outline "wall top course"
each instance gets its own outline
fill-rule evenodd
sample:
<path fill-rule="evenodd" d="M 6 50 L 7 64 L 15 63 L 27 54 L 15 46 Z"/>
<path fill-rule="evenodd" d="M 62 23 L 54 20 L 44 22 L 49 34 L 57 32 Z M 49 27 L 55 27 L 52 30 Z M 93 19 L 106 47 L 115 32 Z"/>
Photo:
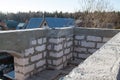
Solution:
<path fill-rule="evenodd" d="M 108 37 L 112 37 L 118 33 L 119 31 L 120 33 L 120 30 L 112 29 L 108 29 L 94 28 L 85 28 L 79 27 L 81 28 L 74 28 L 74 35 L 83 35 L 87 36 L 90 35 L 95 36 L 99 36 L 104 37 L 104 36 Z"/>

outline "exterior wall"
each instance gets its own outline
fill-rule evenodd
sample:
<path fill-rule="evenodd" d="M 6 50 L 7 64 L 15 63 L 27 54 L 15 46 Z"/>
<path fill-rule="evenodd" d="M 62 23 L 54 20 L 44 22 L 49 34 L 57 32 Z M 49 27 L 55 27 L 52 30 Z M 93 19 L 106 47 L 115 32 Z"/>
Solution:
<path fill-rule="evenodd" d="M 103 46 L 93 54 L 77 67 L 72 70 L 69 75 L 67 75 L 63 78 L 59 80 L 120 80 L 120 51 L 119 53 L 120 49 L 120 33 L 119 33 L 115 36 Z"/>
<path fill-rule="evenodd" d="M 49 34 L 47 47 L 48 53 L 50 55 L 46 56 L 49 58 L 47 58 L 48 68 L 57 69 L 61 69 L 67 65 L 68 60 L 71 60 L 72 58 L 73 44 L 73 29 L 63 30 L 59 30 L 60 29 L 56 30 L 53 30 L 48 33 L 52 33 L 53 34 Z M 55 34 L 56 32 L 56 36 Z"/>
<path fill-rule="evenodd" d="M 104 30 L 106 29 L 90 29 L 86 28 L 88 29 L 84 28 L 75 28 L 74 31 L 74 52 L 73 50 L 74 54 L 74 58 L 84 59 L 82 60 L 84 60 L 88 57 L 93 53 L 98 50 L 98 49 L 104 45 L 104 43 L 105 43 L 109 40 L 116 34 L 120 31 L 118 30 L 114 30 L 108 29 Z"/>
<path fill-rule="evenodd" d="M 56 69 L 60 69 L 64 68 L 67 64 L 67 62 L 71 60 L 76 58 L 85 59 L 95 51 L 98 49 L 106 42 L 112 37 L 120 31 L 118 30 L 110 30 L 94 29 L 76 28 L 65 28 L 61 29 L 34 29 L 24 30 L 6 31 L 1 31 L 0 34 L 0 52 L 7 52 L 14 56 L 15 70 L 15 79 L 18 80 L 24 80 L 28 77 L 30 77 L 34 74 L 38 73 L 38 72 L 47 68 Z"/>
<path fill-rule="evenodd" d="M 46 53 L 47 55 L 46 46 L 46 41 L 47 43 L 46 37 L 41 37 L 41 38 L 33 40 L 30 42 L 32 46 L 30 48 L 26 49 L 23 51 L 25 55 L 24 58 L 16 58 L 16 57 L 14 58 L 15 68 L 15 74 L 16 72 L 15 76 L 17 80 L 23 80 L 27 78 L 28 77 L 32 76 L 34 74 L 38 73 L 40 71 L 45 69 L 47 64 L 46 63 Z"/>

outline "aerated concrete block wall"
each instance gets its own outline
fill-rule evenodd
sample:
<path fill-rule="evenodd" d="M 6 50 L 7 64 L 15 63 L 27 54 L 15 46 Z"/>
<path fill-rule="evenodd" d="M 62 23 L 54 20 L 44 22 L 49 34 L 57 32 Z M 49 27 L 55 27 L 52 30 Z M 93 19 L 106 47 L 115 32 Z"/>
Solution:
<path fill-rule="evenodd" d="M 111 39 L 106 43 L 98 50 L 89 57 L 82 63 L 77 67 L 72 70 L 69 74 L 59 80 L 120 80 L 120 33 L 119 33 Z"/>
<path fill-rule="evenodd" d="M 48 35 L 48 39 L 47 50 L 48 51 L 47 62 L 48 65 L 47 68 L 57 69 L 61 69 L 65 67 L 67 64 L 67 62 L 71 60 L 72 59 L 73 43 L 73 29 L 55 29 L 57 30 L 52 30 L 48 33 L 52 33 Z"/>
<path fill-rule="evenodd" d="M 105 29 L 95 29 L 81 28 L 75 28 L 74 31 L 74 52 L 73 50 L 74 54 L 74 58 L 82 59 L 84 60 L 88 57 L 93 53 L 99 49 L 101 47 L 109 40 L 116 34 L 120 31 L 119 30 Z"/>
<path fill-rule="evenodd" d="M 80 58 L 85 59 L 95 51 L 100 48 L 103 44 L 120 31 L 118 30 L 110 30 L 94 29 L 76 28 L 64 28 L 60 29 L 34 29 L 24 30 L 6 31 L 1 31 L 0 34 L 0 52 L 6 52 L 8 53 L 14 57 L 15 73 L 15 79 L 18 80 L 24 80 L 41 71 L 48 68 L 53 69 L 61 69 L 65 67 L 70 60 L 77 58 L 82 59 Z"/>
<path fill-rule="evenodd" d="M 47 68 L 57 69 L 61 69 L 67 65 L 68 59 L 69 61 L 72 57 L 73 45 L 73 28 L 66 28 L 64 29 L 54 29 L 56 30 L 48 29 L 32 29 L 28 30 L 6 31 L 1 31 L 0 34 L 0 52 L 6 52 L 13 56 L 14 58 L 15 75 L 15 79 L 18 80 L 24 80 L 41 71 Z"/>
<path fill-rule="evenodd" d="M 37 30 L 33 31 L 29 31 L 27 33 L 27 31 L 22 33 L 18 32 L 17 34 L 22 34 L 18 36 L 22 39 L 24 40 L 20 41 L 22 47 L 23 46 L 27 46 L 23 49 L 21 49 L 21 54 L 23 54 L 23 57 L 17 58 L 18 57 L 14 57 L 15 71 L 15 79 L 18 80 L 24 80 L 28 77 L 31 77 L 32 75 L 37 73 L 41 71 L 42 70 L 46 69 L 46 53 L 47 55 L 46 47 L 47 41 L 46 34 L 46 30 Z M 26 43 L 22 44 L 25 40 Z M 20 46 L 19 44 L 18 46 Z"/>
<path fill-rule="evenodd" d="M 25 58 L 16 58 L 16 57 L 14 58 L 15 68 L 15 73 L 16 71 L 15 75 L 16 79 L 24 80 L 25 79 L 28 77 L 32 76 L 33 74 L 37 74 L 36 73 L 41 71 L 42 70 L 46 69 L 46 64 L 47 66 L 46 61 L 46 53 L 47 55 L 46 46 L 46 42 L 47 40 L 46 39 L 48 38 L 44 37 L 39 37 L 38 39 L 34 38 L 34 39 L 30 41 L 30 44 L 31 46 L 27 48 L 24 50 L 23 49 L 24 57 Z"/>

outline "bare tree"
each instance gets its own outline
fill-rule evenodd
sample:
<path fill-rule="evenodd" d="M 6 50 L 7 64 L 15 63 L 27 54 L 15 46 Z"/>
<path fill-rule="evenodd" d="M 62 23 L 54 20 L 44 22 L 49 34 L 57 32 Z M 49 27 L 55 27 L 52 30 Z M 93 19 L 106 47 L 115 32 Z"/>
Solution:
<path fill-rule="evenodd" d="M 83 25 L 81 26 L 88 27 L 106 27 L 106 24 L 111 21 L 111 20 L 113 17 L 113 15 L 111 11 L 113 11 L 113 9 L 109 2 L 107 1 L 109 0 L 79 0 L 80 6 L 80 12 L 84 12 L 83 13 L 81 17 L 81 21 L 82 19 Z"/>

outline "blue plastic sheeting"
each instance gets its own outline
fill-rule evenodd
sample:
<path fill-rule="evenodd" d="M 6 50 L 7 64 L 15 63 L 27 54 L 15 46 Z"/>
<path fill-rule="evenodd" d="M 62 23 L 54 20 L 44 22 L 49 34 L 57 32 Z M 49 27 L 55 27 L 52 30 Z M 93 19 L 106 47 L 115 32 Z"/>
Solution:
<path fill-rule="evenodd" d="M 12 71 L 11 72 L 4 74 L 4 76 L 11 79 L 15 79 L 15 73 L 16 72 Z"/>

